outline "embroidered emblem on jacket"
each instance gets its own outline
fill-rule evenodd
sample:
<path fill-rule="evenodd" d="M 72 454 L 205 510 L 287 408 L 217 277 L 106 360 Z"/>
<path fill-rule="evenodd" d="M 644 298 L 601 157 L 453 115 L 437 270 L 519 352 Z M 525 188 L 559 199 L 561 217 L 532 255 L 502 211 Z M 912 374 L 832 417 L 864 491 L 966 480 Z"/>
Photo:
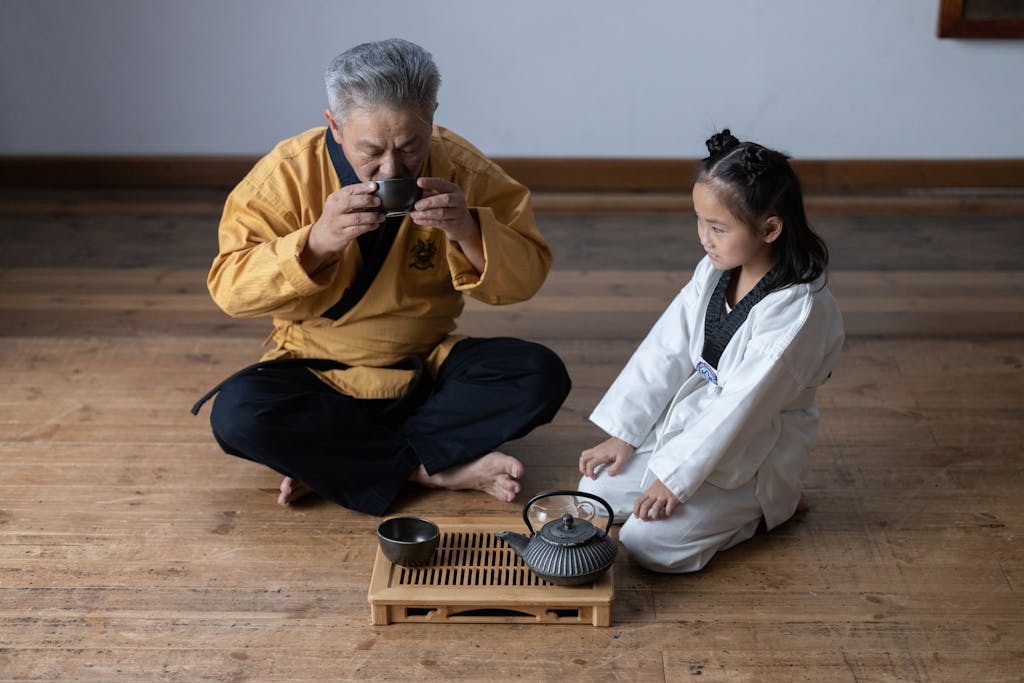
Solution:
<path fill-rule="evenodd" d="M 717 371 L 712 366 L 702 359 L 700 359 L 696 366 L 696 370 L 700 375 L 713 384 L 719 385 Z"/>
<path fill-rule="evenodd" d="M 412 257 L 408 267 L 418 270 L 427 270 L 435 267 L 434 258 L 437 252 L 436 246 L 432 240 L 420 238 L 416 238 L 416 242 L 409 250 Z"/>

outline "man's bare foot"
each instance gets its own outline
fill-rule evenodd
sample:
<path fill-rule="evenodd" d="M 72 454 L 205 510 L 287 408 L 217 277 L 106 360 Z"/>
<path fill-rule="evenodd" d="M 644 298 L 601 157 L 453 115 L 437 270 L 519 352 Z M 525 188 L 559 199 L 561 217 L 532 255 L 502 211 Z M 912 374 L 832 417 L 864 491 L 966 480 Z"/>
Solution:
<path fill-rule="evenodd" d="M 303 482 L 289 477 L 285 477 L 280 486 L 277 502 L 282 505 L 289 505 L 304 497 L 312 492 L 310 488 Z"/>
<path fill-rule="evenodd" d="M 504 502 L 512 502 L 522 487 L 517 479 L 523 475 L 524 467 L 520 461 L 513 457 L 500 452 L 494 451 L 464 465 L 454 467 L 429 476 L 421 465 L 410 477 L 410 481 L 429 487 L 456 490 L 470 489 L 482 491 Z"/>

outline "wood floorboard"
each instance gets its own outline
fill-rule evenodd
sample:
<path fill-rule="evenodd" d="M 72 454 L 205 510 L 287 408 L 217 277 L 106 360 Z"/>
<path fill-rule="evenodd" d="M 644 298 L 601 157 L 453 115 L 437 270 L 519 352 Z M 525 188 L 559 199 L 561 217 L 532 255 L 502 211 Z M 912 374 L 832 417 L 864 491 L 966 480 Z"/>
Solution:
<path fill-rule="evenodd" d="M 267 319 L 230 319 L 217 308 L 205 290 L 205 270 L 169 271 L 132 268 L 109 271 L 101 269 L 14 268 L 0 270 L 0 314 L 9 322 L 0 329 L 0 336 L 92 336 L 157 334 L 167 336 L 221 335 L 263 339 L 271 329 Z M 951 270 L 870 272 L 837 270 L 830 273 L 830 286 L 842 308 L 847 332 L 850 336 L 874 335 L 901 336 L 1019 335 L 1024 333 L 1024 316 L 1020 315 L 1019 295 L 1024 289 L 1024 269 L 989 272 Z M 686 271 L 560 270 L 553 271 L 541 292 L 533 300 L 510 306 L 490 306 L 468 299 L 458 332 L 470 335 L 515 335 L 538 339 L 640 339 L 688 278 Z"/>
<path fill-rule="evenodd" d="M 1016 245 L 1022 217 L 1016 212 L 918 203 L 918 212 L 830 213 L 820 219 L 836 256 L 831 282 L 850 331 L 839 367 L 818 395 L 823 423 L 804 484 L 811 508 L 780 527 L 720 555 L 700 574 L 656 575 L 618 555 L 611 627 L 521 624 L 371 624 L 367 597 L 379 520 L 313 499 L 285 510 L 273 501 L 279 477 L 263 467 L 222 454 L 209 433 L 209 406 L 196 418 L 187 410 L 212 384 L 261 355 L 267 320 L 231 321 L 210 302 L 204 283 L 222 196 L 190 191 L 15 193 L 0 192 L 0 485 L 0 681 L 553 681 L 1020 681 L 1024 654 L 1024 352 L 1024 255 Z M 578 453 L 602 437 L 586 417 L 693 266 L 697 256 L 682 213 L 559 213 L 539 216 L 556 252 L 556 270 L 535 300 L 499 309 L 469 302 L 459 328 L 467 333 L 510 334 L 541 340 L 563 357 L 573 379 L 573 391 L 552 423 L 505 447 L 525 463 L 524 491 L 576 486 Z M 431 517 L 493 517 L 496 531 L 517 523 L 524 500 L 500 504 L 484 494 L 409 488 L 390 512 Z M 644 230 L 653 240 L 638 246 L 634 236 Z"/>
<path fill-rule="evenodd" d="M 181 268 L 207 268 L 216 252 L 216 230 L 225 194 L 218 191 L 73 191 L 0 189 L 0 268 L 22 267 Z M 833 267 L 838 270 L 1020 270 L 1019 234 L 1024 211 L 988 210 L 943 211 L 941 206 L 930 210 L 925 200 L 913 202 L 908 209 L 881 211 L 832 211 L 810 214 L 811 222 L 829 244 Z M 692 209 L 685 205 L 678 210 L 655 213 L 636 212 L 538 213 L 538 223 L 552 249 L 557 270 L 664 270 L 680 272 L 692 267 L 703 253 L 697 241 Z M 974 202 L 981 207 L 991 206 L 982 199 Z"/>

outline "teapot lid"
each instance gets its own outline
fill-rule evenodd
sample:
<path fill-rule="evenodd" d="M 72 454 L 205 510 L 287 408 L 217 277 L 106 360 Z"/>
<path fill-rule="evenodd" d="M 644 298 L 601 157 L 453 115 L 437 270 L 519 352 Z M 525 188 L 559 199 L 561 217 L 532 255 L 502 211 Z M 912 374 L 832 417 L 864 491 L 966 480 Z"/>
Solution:
<path fill-rule="evenodd" d="M 564 513 L 561 518 L 548 523 L 541 529 L 540 534 L 547 542 L 563 546 L 572 546 L 581 544 L 590 540 L 598 531 L 589 521 L 575 517 L 568 513 Z"/>

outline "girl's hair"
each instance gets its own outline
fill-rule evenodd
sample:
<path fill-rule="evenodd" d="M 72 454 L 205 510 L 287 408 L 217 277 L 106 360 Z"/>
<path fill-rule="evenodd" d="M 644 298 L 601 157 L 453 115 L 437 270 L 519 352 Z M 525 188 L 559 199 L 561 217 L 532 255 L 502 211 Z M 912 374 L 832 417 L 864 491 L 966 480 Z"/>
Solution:
<path fill-rule="evenodd" d="M 794 284 L 812 282 L 825 273 L 829 258 L 828 248 L 820 236 L 816 234 L 807 221 L 800 183 L 786 155 L 752 142 L 740 142 L 727 128 L 705 141 L 710 155 L 703 160 L 695 178 L 695 183 L 707 183 L 713 190 L 716 197 L 736 217 L 754 230 L 772 215 L 783 221 L 782 231 L 772 246 L 777 262 L 765 284 L 769 292 Z"/>

